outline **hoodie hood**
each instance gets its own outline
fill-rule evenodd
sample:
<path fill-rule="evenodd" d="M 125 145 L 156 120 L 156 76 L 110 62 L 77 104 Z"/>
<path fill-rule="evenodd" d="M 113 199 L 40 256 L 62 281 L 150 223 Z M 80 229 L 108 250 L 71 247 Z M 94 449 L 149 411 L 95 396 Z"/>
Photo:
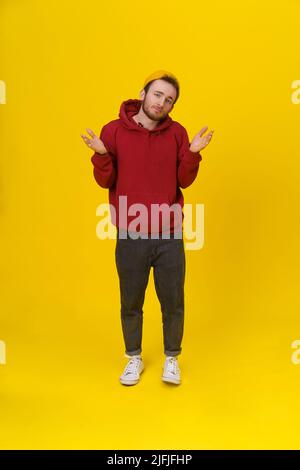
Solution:
<path fill-rule="evenodd" d="M 131 130 L 134 130 L 139 132 L 148 133 L 148 132 L 155 133 L 159 133 L 163 130 L 169 127 L 173 122 L 172 118 L 168 115 L 153 129 L 151 130 L 141 127 L 134 121 L 133 116 L 139 112 L 143 100 L 133 99 L 129 99 L 121 103 L 119 114 L 120 119 L 123 126 Z"/>

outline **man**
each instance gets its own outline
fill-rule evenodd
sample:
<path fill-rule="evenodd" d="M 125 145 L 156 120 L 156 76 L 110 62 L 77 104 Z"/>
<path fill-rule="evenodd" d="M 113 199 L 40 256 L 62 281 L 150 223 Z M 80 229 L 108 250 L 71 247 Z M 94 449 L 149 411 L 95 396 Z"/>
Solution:
<path fill-rule="evenodd" d="M 144 369 L 141 351 L 144 298 L 151 268 L 153 267 L 156 293 L 160 302 L 162 314 L 165 358 L 162 377 L 162 381 L 177 384 L 181 382 L 180 371 L 177 357 L 182 352 L 181 343 L 183 335 L 184 315 L 185 252 L 182 234 L 183 208 L 184 199 L 180 188 L 186 188 L 195 180 L 202 157 L 199 152 L 210 142 L 213 130 L 204 136 L 207 126 L 203 127 L 196 135 L 190 145 L 187 132 L 184 127 L 169 116 L 179 96 L 179 83 L 174 75 L 164 70 L 158 70 L 148 77 L 140 94 L 140 100 L 130 99 L 121 104 L 119 118 L 110 122 L 103 127 L 99 139 L 91 129 L 86 129 L 91 138 L 81 135 L 87 146 L 95 151 L 91 159 L 94 166 L 94 178 L 102 188 L 109 188 L 109 201 L 111 205 L 111 219 L 117 230 L 115 258 L 120 284 L 121 319 L 125 348 L 125 355 L 129 360 L 120 378 L 120 382 L 125 385 L 137 384 Z M 169 210 L 167 220 L 161 212 L 162 208 Z"/>

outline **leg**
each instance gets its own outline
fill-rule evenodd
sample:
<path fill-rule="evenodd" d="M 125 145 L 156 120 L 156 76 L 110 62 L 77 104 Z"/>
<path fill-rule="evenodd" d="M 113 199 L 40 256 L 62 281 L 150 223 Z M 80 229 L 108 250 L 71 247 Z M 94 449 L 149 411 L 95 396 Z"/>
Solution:
<path fill-rule="evenodd" d="M 126 349 L 125 354 L 131 356 L 137 355 L 141 353 L 142 347 L 143 306 L 151 266 L 149 258 L 149 240 L 139 239 L 135 240 L 129 239 L 116 240 L 115 258 L 119 279 L 121 307 L 121 319 L 123 335 Z"/>
<path fill-rule="evenodd" d="M 176 356 L 180 354 L 182 349 L 181 346 L 184 328 L 184 292 L 185 270 L 186 265 L 183 239 L 172 239 L 168 240 L 159 240 L 157 246 L 157 254 L 153 261 L 155 289 L 161 306 L 163 326 L 164 346 L 164 353 L 168 356 Z"/>

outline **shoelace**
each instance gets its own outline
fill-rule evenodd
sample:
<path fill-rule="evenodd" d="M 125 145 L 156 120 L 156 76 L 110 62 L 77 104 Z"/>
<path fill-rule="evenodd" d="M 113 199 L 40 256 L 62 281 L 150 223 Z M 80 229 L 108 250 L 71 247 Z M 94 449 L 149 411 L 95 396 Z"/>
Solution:
<path fill-rule="evenodd" d="M 173 358 L 169 358 L 168 361 L 167 365 L 168 371 L 175 375 L 176 375 L 179 370 L 178 366 L 177 359 L 172 357 Z"/>
<path fill-rule="evenodd" d="M 133 373 L 133 374 L 137 373 L 139 367 L 140 361 L 142 359 L 137 358 L 135 359 L 131 359 L 126 366 L 125 369 L 124 373 L 125 375 Z"/>

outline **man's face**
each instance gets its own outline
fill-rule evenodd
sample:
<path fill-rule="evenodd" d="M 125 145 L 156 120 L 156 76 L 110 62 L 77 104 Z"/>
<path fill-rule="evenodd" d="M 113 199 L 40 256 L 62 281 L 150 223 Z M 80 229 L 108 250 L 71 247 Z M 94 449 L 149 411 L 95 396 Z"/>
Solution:
<path fill-rule="evenodd" d="M 142 108 L 147 117 L 155 121 L 159 121 L 164 119 L 173 108 L 177 93 L 175 87 L 169 83 L 163 80 L 156 80 L 155 80 L 151 85 L 146 95 L 144 89 L 141 94 L 142 104 Z"/>

